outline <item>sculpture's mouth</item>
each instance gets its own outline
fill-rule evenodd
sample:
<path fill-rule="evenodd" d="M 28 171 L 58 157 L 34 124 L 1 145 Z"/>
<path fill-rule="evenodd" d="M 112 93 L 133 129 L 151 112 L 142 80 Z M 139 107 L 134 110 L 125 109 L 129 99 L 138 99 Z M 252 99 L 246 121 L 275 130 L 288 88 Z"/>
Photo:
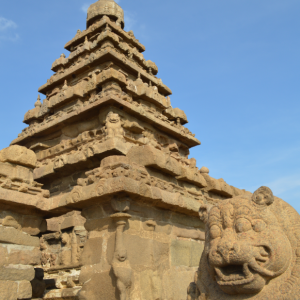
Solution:
<path fill-rule="evenodd" d="M 118 121 L 118 119 L 110 119 L 110 122 L 113 123 L 117 123 Z"/>
<path fill-rule="evenodd" d="M 224 286 L 229 285 L 227 286 L 239 285 L 243 285 L 251 282 L 254 280 L 254 276 L 251 271 L 250 271 L 247 263 L 242 264 L 244 265 L 229 265 L 221 267 L 215 267 L 216 275 L 216 280 L 218 284 Z"/>

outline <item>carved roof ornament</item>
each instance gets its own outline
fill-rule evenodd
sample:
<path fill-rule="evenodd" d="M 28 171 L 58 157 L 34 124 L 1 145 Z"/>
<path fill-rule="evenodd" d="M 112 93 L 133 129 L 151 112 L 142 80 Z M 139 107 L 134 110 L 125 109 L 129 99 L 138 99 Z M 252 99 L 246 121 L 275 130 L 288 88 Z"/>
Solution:
<path fill-rule="evenodd" d="M 34 105 L 36 107 L 41 107 L 42 105 L 41 100 L 40 102 L 41 99 L 39 94 L 37 100 Z"/>
<path fill-rule="evenodd" d="M 124 12 L 122 8 L 113 0 L 98 0 L 98 1 L 90 6 L 87 13 L 87 28 L 88 28 L 97 21 L 101 19 L 104 16 L 108 16 L 111 20 L 116 22 L 117 25 L 121 26 L 123 29 L 125 25 L 124 20 Z"/>

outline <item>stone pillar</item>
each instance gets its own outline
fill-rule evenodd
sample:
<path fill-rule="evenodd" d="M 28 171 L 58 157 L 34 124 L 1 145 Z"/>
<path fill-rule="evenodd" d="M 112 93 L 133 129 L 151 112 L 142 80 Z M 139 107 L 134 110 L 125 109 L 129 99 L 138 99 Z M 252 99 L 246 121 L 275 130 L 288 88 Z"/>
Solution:
<path fill-rule="evenodd" d="M 120 294 L 120 300 L 129 300 L 130 289 L 132 282 L 132 270 L 127 255 L 127 251 L 124 244 L 123 236 L 123 232 L 126 224 L 131 215 L 123 211 L 128 211 L 130 203 L 127 197 L 121 198 L 113 198 L 111 202 L 113 209 L 118 212 L 110 216 L 115 222 L 117 227 L 116 230 L 116 241 L 115 246 L 114 257 L 112 263 L 112 267 L 114 274 L 117 279 L 117 287 Z"/>

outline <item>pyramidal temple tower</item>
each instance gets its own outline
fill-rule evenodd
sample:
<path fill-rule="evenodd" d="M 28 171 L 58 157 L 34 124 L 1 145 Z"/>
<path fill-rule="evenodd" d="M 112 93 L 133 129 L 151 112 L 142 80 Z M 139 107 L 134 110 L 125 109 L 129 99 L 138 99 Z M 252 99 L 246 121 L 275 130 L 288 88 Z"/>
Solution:
<path fill-rule="evenodd" d="M 7 233 L 0 241 L 4 252 L 5 262 L 0 270 L 0 280 L 8 280 L 12 286 L 1 289 L 16 293 L 16 299 L 40 298 L 45 299 L 127 300 L 186 299 L 188 286 L 193 282 L 204 245 L 204 223 L 197 217 L 200 204 L 214 204 L 223 199 L 248 193 L 228 185 L 223 179 L 215 179 L 209 176 L 209 170 L 205 167 L 198 169 L 194 158 L 189 158 L 189 148 L 200 145 L 199 140 L 185 126 L 188 118 L 181 109 L 172 107 L 170 97 L 172 92 L 157 75 L 159 70 L 155 63 L 144 58 L 145 46 L 141 44 L 132 31 L 124 31 L 124 13 L 121 7 L 112 0 L 99 0 L 88 8 L 86 30 L 78 30 L 74 38 L 64 46 L 70 53 L 67 58 L 63 53 L 52 65 L 53 74 L 38 91 L 44 96 L 42 101 L 39 96 L 32 109 L 25 114 L 24 121 L 28 125 L 9 147 L 0 152 L 1 175 L 0 180 L 1 225 L 0 230 Z M 10 277 L 5 279 L 1 274 L 3 268 Z"/>

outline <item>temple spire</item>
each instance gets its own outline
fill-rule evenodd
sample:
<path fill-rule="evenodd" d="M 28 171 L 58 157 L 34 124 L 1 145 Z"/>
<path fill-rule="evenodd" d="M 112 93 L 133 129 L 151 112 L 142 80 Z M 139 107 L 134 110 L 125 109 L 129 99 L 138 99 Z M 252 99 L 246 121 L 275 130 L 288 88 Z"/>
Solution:
<path fill-rule="evenodd" d="M 122 8 L 113 0 L 98 0 L 98 1 L 92 4 L 89 8 L 87 14 L 87 28 L 99 20 L 104 16 L 108 16 L 111 20 L 116 22 L 116 24 L 123 28 L 124 28 L 125 25 L 124 20 L 124 12 Z"/>

